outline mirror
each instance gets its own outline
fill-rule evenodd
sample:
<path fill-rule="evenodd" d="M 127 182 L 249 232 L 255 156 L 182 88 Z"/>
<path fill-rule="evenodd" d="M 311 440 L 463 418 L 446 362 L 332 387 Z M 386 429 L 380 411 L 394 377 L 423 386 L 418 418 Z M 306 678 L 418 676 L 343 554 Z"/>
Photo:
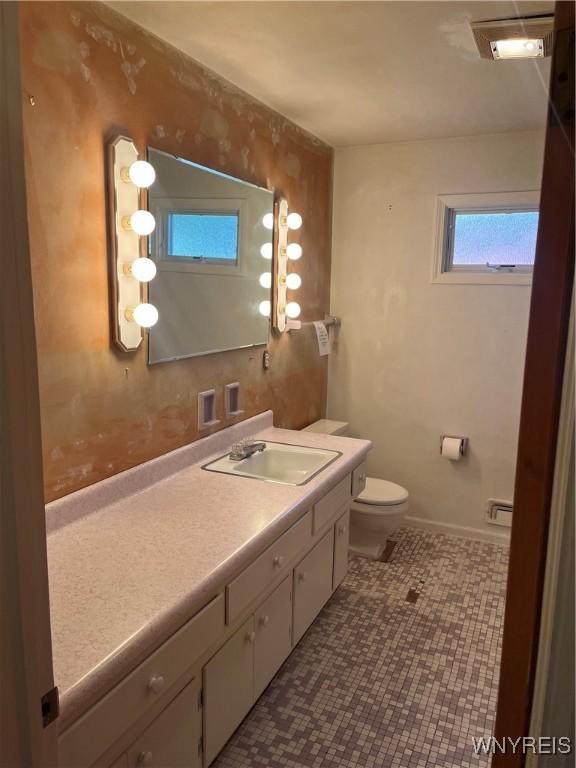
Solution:
<path fill-rule="evenodd" d="M 267 344 L 270 318 L 260 313 L 261 302 L 271 300 L 272 230 L 264 225 L 273 222 L 273 192 L 149 147 L 148 158 L 156 170 L 156 180 L 149 190 L 149 209 L 156 219 L 156 228 L 149 240 L 150 256 L 157 265 L 157 276 L 149 285 L 149 301 L 157 307 L 160 319 L 150 331 L 148 363 L 152 364 L 217 352 Z"/>

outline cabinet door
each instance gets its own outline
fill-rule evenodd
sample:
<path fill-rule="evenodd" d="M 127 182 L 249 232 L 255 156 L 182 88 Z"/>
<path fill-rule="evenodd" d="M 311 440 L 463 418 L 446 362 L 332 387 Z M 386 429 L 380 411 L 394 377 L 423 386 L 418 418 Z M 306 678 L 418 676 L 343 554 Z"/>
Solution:
<path fill-rule="evenodd" d="M 255 699 L 260 696 L 291 651 L 292 595 L 292 576 L 290 575 L 280 584 L 255 613 L 255 636 L 254 677 Z"/>
<path fill-rule="evenodd" d="M 294 584 L 293 599 L 294 603 L 293 642 L 297 643 L 331 595 L 332 589 L 334 535 L 334 526 L 329 531 L 294 570 Z"/>
<path fill-rule="evenodd" d="M 349 532 L 349 509 L 337 520 L 335 525 L 334 548 L 333 590 L 337 588 L 343 580 L 347 572 L 348 568 Z"/>
<path fill-rule="evenodd" d="M 199 681 L 195 679 L 170 703 L 128 750 L 128 768 L 196 768 L 200 765 L 199 756 L 199 744 L 201 736 L 201 717 L 199 705 Z"/>
<path fill-rule="evenodd" d="M 255 640 L 254 619 L 252 615 L 204 667 L 204 745 L 206 765 L 211 763 L 249 711 L 254 701 L 254 646 Z"/>

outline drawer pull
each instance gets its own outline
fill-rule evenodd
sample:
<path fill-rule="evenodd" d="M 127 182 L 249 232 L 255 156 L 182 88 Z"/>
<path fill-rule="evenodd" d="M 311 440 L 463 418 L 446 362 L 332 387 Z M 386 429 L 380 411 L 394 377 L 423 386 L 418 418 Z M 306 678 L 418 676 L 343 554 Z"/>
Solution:
<path fill-rule="evenodd" d="M 343 535 L 346 531 L 346 526 L 343 524 L 342 524 L 338 526 L 337 531 L 339 535 Z"/>
<path fill-rule="evenodd" d="M 273 563 L 274 567 L 279 568 L 283 565 L 284 561 L 284 557 L 280 555 L 276 555 L 273 559 Z"/>
<path fill-rule="evenodd" d="M 151 751 L 142 751 L 138 756 L 136 761 L 136 765 L 140 768 L 147 768 L 153 765 L 153 755 Z"/>
<path fill-rule="evenodd" d="M 266 627 L 268 625 L 269 621 L 269 616 L 267 615 L 263 615 L 265 616 L 261 616 L 259 622 L 262 627 Z"/>
<path fill-rule="evenodd" d="M 165 685 L 165 678 L 160 675 L 153 675 L 150 679 L 148 683 L 148 689 L 154 693 L 159 694 L 163 689 Z"/>
<path fill-rule="evenodd" d="M 306 580 L 307 576 L 307 572 L 303 571 L 298 574 L 298 580 L 299 582 L 303 582 Z"/>
<path fill-rule="evenodd" d="M 253 631 L 246 635 L 246 642 L 250 644 L 253 644 L 255 640 L 255 632 Z"/>

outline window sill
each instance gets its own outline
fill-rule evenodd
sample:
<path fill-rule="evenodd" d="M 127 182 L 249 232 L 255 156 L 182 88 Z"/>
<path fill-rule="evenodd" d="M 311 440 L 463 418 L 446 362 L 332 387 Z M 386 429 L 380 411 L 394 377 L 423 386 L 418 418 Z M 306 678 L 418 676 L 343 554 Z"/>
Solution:
<path fill-rule="evenodd" d="M 532 274 L 525 273 L 496 272 L 466 272 L 452 271 L 450 272 L 441 272 L 433 275 L 431 279 L 431 284 L 461 285 L 465 284 L 480 285 L 509 285 L 530 286 L 532 282 Z"/>

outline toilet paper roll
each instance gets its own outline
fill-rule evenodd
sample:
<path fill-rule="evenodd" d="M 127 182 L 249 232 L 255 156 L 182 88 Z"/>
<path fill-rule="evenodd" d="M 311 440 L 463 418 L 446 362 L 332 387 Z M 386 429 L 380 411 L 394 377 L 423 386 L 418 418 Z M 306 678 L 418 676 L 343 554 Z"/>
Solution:
<path fill-rule="evenodd" d="M 452 461 L 458 461 L 462 458 L 461 447 L 463 442 L 461 438 L 451 437 L 445 437 L 442 439 L 441 454 L 442 456 Z"/>

